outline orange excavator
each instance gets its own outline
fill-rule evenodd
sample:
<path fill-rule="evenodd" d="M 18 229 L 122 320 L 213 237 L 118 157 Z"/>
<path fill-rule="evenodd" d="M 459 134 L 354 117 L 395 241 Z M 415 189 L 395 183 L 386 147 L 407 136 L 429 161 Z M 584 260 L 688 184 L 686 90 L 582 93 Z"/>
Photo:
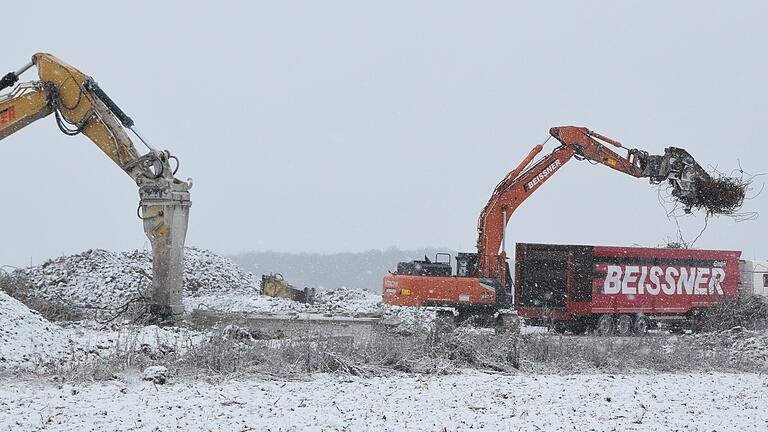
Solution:
<path fill-rule="evenodd" d="M 512 307 L 512 280 L 507 260 L 505 230 L 507 223 L 516 209 L 570 160 L 585 160 L 595 164 L 600 164 L 637 178 L 649 178 L 653 184 L 669 181 L 673 196 L 686 203 L 695 203 L 698 195 L 696 189 L 697 180 L 711 178 L 686 150 L 674 147 L 666 148 L 664 155 L 650 155 L 646 151 L 626 148 L 619 142 L 583 127 L 566 126 L 550 128 L 549 134 L 562 144 L 545 156 L 531 163 L 543 149 L 543 144 L 536 145 L 522 162 L 499 183 L 481 213 L 478 222 L 477 253 L 458 253 L 456 257 L 456 271 L 454 275 L 450 254 L 438 254 L 434 261 L 428 259 L 399 263 L 396 271 L 383 278 L 383 302 L 395 305 L 437 307 L 440 311 L 452 314 L 459 322 L 471 317 L 492 325 L 505 322 L 506 316 L 503 311 Z M 626 156 L 620 155 L 606 145 L 626 150 Z"/>

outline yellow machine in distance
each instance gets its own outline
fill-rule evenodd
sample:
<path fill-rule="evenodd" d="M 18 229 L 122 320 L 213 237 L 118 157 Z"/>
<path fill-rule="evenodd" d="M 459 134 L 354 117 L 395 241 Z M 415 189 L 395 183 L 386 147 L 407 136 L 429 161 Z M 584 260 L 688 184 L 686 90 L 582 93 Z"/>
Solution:
<path fill-rule="evenodd" d="M 305 288 L 302 290 L 296 288 L 286 282 L 281 273 L 274 273 L 276 274 L 262 275 L 261 280 L 261 286 L 262 294 L 273 297 L 283 298 L 303 303 L 314 303 L 315 293 L 315 288 Z"/>

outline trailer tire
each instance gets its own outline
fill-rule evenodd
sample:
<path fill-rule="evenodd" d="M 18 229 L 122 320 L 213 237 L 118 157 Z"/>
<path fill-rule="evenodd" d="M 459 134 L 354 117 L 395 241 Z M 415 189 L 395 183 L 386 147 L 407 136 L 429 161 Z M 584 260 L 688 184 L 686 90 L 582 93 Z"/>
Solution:
<path fill-rule="evenodd" d="M 552 326 L 552 328 L 556 333 L 561 334 L 565 334 L 569 329 L 567 324 L 563 322 L 555 322 Z"/>
<path fill-rule="evenodd" d="M 571 326 L 571 330 L 574 335 L 582 335 L 586 333 L 588 331 L 589 327 L 588 323 L 583 320 L 584 319 L 580 319 L 574 322 L 573 322 Z"/>
<path fill-rule="evenodd" d="M 643 336 L 647 334 L 650 324 L 648 318 L 644 316 L 638 316 L 635 321 L 634 328 L 634 333 L 639 336 Z"/>
<path fill-rule="evenodd" d="M 615 333 L 619 336 L 625 337 L 631 335 L 633 331 L 633 326 L 632 317 L 629 315 L 623 314 L 625 315 L 620 315 L 616 321 L 616 326 Z"/>
<path fill-rule="evenodd" d="M 598 336 L 609 336 L 613 334 L 614 326 L 614 321 L 613 316 L 609 314 L 599 316 L 595 330 Z"/>

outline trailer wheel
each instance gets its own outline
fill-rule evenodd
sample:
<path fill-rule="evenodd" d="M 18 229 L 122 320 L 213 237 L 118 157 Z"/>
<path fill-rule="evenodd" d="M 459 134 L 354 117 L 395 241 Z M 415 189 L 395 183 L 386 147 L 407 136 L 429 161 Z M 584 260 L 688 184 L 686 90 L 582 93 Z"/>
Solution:
<path fill-rule="evenodd" d="M 647 334 L 650 325 L 647 317 L 643 316 L 636 317 L 634 328 L 634 333 L 639 336 L 643 336 Z"/>
<path fill-rule="evenodd" d="M 616 324 L 616 334 L 619 336 L 630 336 L 633 329 L 632 320 L 631 316 L 625 314 L 618 317 Z"/>
<path fill-rule="evenodd" d="M 600 336 L 608 336 L 612 334 L 614 329 L 614 324 L 613 315 L 606 314 L 601 316 L 598 320 L 596 328 L 596 333 Z"/>
<path fill-rule="evenodd" d="M 555 322 L 552 327 L 552 328 L 556 333 L 561 334 L 565 334 L 569 329 L 567 324 L 563 322 Z"/>
<path fill-rule="evenodd" d="M 589 327 L 588 323 L 584 320 L 583 319 L 579 319 L 572 324 L 572 332 L 576 335 L 580 335 L 584 334 L 588 331 Z"/>

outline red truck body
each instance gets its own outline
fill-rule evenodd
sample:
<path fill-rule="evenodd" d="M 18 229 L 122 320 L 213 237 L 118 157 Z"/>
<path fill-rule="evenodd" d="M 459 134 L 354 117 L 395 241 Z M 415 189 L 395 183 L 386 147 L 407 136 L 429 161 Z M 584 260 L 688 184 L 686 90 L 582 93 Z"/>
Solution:
<path fill-rule="evenodd" d="M 516 248 L 515 277 L 515 306 L 520 316 L 534 320 L 544 320 L 563 323 L 580 321 L 588 326 L 604 315 L 627 315 L 632 322 L 641 316 L 653 321 L 695 319 L 697 314 L 727 298 L 739 296 L 739 260 L 741 253 L 737 251 L 567 245 L 551 245 L 518 243 Z"/>

